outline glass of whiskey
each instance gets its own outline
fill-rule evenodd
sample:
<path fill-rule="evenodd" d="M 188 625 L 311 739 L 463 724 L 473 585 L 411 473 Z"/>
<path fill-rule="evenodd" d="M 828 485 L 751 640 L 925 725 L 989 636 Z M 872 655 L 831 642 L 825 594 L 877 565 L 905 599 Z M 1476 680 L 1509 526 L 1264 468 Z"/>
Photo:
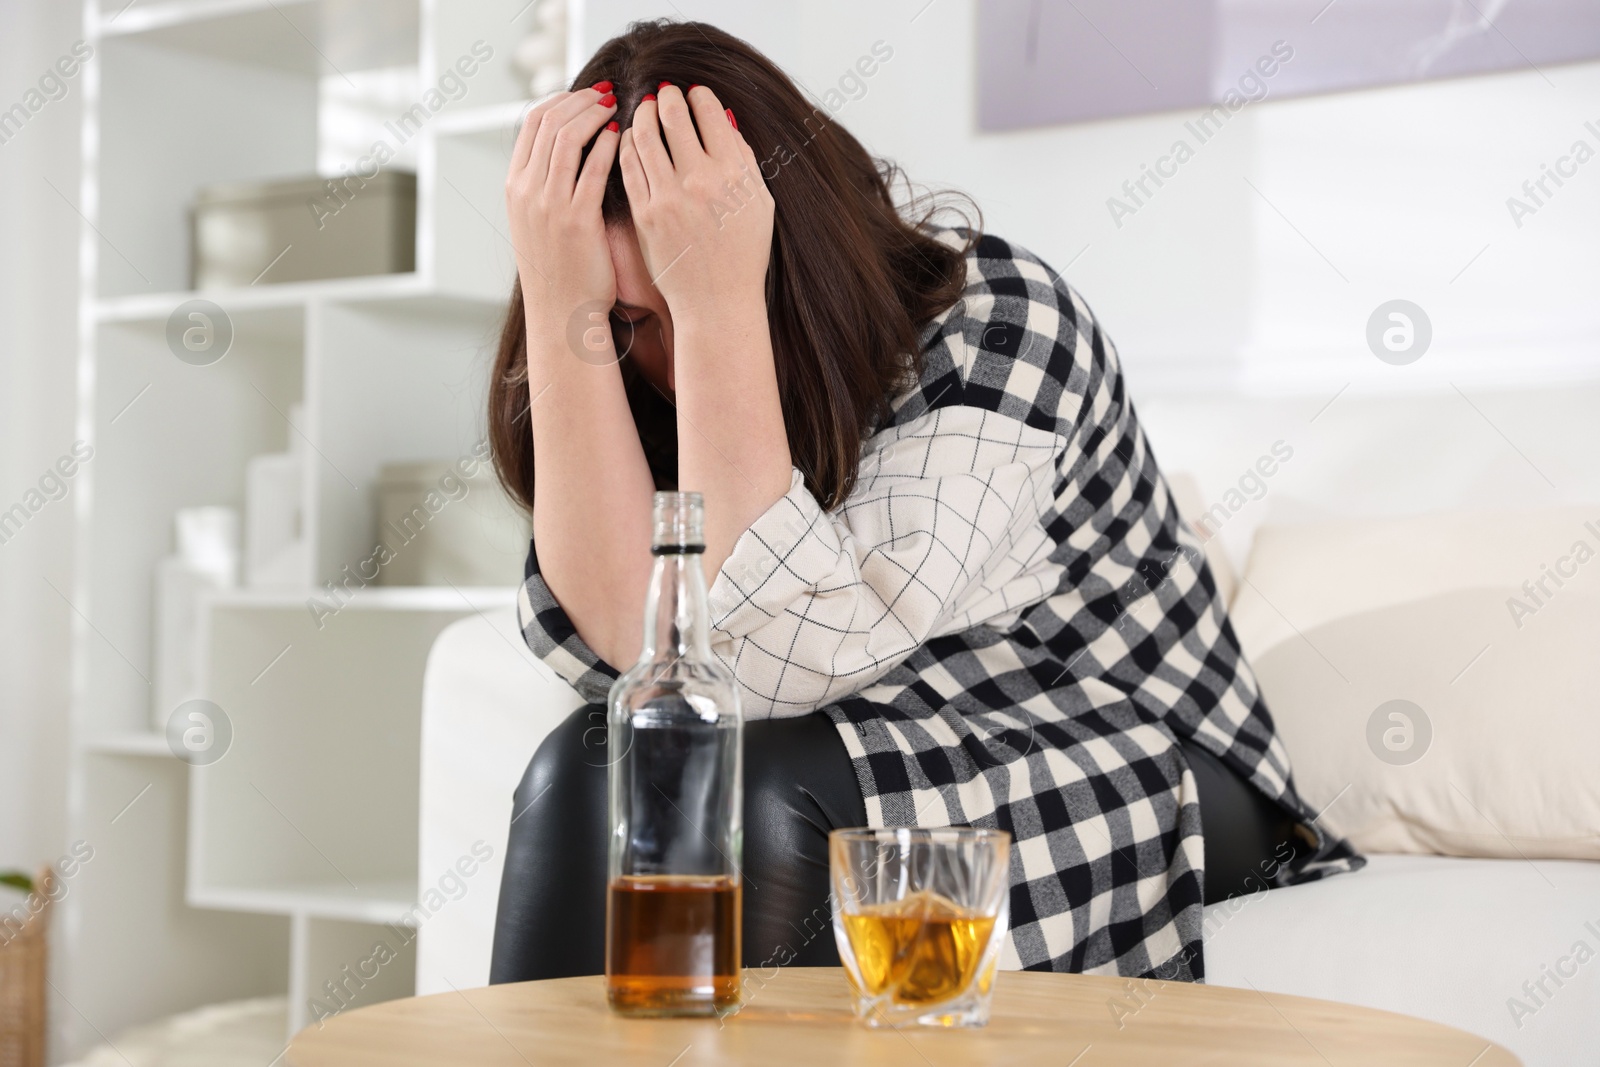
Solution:
<path fill-rule="evenodd" d="M 956 827 L 833 830 L 830 834 L 830 864 L 835 938 L 852 992 L 855 1015 L 870 1026 L 900 1026 L 908 1023 L 945 1027 L 985 1025 L 989 1019 L 993 982 L 1009 916 L 1010 833 L 994 829 Z"/>

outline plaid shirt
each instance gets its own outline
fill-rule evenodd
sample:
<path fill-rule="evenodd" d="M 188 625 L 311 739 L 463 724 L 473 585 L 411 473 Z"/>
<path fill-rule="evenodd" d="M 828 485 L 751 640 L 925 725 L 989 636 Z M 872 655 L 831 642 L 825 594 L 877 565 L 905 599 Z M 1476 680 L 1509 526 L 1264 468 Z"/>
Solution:
<path fill-rule="evenodd" d="M 1002 967 L 1202 979 L 1203 848 L 1194 780 L 1176 743 L 1180 736 L 1212 752 L 1300 821 L 1304 839 L 1294 856 L 1262 877 L 1281 884 L 1313 880 L 1363 863 L 1346 843 L 1325 833 L 1293 786 L 1288 758 L 1235 637 L 1196 536 L 1183 524 L 1134 414 L 1114 347 L 1077 293 L 1034 255 L 987 234 L 969 252 L 964 296 L 923 330 L 924 367 L 918 384 L 892 400 L 892 413 L 865 444 L 857 487 L 835 513 L 825 513 L 794 470 L 789 491 L 750 526 L 708 588 L 714 652 L 735 673 L 748 718 L 823 712 L 835 723 L 854 762 L 872 826 L 994 826 L 1012 832 L 1010 931 Z M 532 551 L 519 609 L 526 642 L 589 701 L 603 702 L 618 672 L 587 648 L 546 586 Z M 965 231 L 943 231 L 942 238 L 959 248 Z"/>

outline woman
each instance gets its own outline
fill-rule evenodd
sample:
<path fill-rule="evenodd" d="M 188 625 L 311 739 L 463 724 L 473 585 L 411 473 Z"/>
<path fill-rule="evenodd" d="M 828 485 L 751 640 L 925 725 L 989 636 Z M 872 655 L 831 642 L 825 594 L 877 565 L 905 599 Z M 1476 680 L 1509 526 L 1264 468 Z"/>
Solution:
<path fill-rule="evenodd" d="M 837 963 L 828 923 L 826 832 L 835 826 L 976 824 L 1007 828 L 1015 837 L 1007 966 L 1201 978 L 1201 903 L 1265 885 L 1312 879 L 1361 861 L 1322 830 L 1291 784 L 1288 764 L 1193 534 L 1182 525 L 1129 403 L 1115 351 L 1081 299 L 1037 258 L 993 236 L 907 217 L 890 195 L 892 174 L 749 45 L 702 23 L 641 23 L 602 46 L 566 92 L 533 109 L 515 146 L 506 195 L 519 272 L 490 394 L 491 437 L 502 482 L 534 515 L 521 618 L 528 645 L 591 702 L 549 735 L 518 791 L 500 903 L 492 981 L 601 971 L 605 852 L 604 696 L 639 649 L 652 491 L 680 487 L 704 494 L 713 649 L 737 674 L 746 719 L 745 963 Z"/>

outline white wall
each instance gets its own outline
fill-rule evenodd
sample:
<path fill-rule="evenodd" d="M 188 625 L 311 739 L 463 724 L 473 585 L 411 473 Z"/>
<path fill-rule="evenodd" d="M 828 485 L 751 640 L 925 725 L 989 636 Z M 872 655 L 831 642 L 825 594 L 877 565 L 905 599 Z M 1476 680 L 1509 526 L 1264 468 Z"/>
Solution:
<path fill-rule="evenodd" d="M 1136 402 L 1164 467 L 1193 469 L 1213 500 L 1278 439 L 1298 450 L 1264 499 L 1233 516 L 1222 534 L 1235 553 L 1247 546 L 1249 529 L 1264 516 L 1508 507 L 1600 500 L 1600 241 L 1600 158 L 1590 162 L 1519 229 L 1505 202 L 1582 136 L 1598 148 L 1600 121 L 1600 64 L 1554 67 L 1422 85 L 1249 104 L 1131 216 L 1114 221 L 1106 201 L 1183 136 L 1189 111 L 1002 134 L 975 131 L 974 0 L 812 1 L 799 5 L 733 0 L 594 0 L 581 34 L 589 51 L 633 18 L 678 15 L 708 20 L 762 48 L 819 99 L 879 39 L 895 54 L 835 116 L 874 151 L 898 161 L 917 182 L 963 189 L 977 198 L 989 230 L 1040 253 L 1081 291 L 1119 346 Z M 1365 346 L 1365 322 L 1378 305 L 1398 297 L 1421 305 L 1434 324 L 1433 348 L 1410 367 L 1382 364 Z M 1290 45 L 1303 55 L 1318 47 L 1314 26 Z"/>
<path fill-rule="evenodd" d="M 69 82 L 66 96 L 45 105 L 14 137 L 0 146 L 0 511 L 13 506 L 73 444 L 76 383 L 77 217 L 80 77 Z M 71 496 L 45 505 L 16 536 L 0 546 L 0 867 L 32 867 L 58 857 L 65 848 L 65 780 L 71 610 L 57 591 L 71 595 L 73 504 Z M 10 108 L 80 36 L 78 4 L 0 0 L 0 108 Z"/>
<path fill-rule="evenodd" d="M 1069 275 L 1113 327 L 1130 364 L 1160 365 L 1170 374 L 1214 358 L 1282 379 L 1285 354 L 1337 363 L 1360 346 L 1362 326 L 1375 305 L 1400 295 L 1424 305 L 1438 327 L 1437 350 L 1458 356 L 1535 331 L 1594 374 L 1600 303 L 1585 299 L 1583 283 L 1600 276 L 1600 248 L 1590 237 L 1600 226 L 1600 159 L 1585 168 L 1539 213 L 1515 228 L 1504 200 L 1568 148 L 1590 119 L 1600 126 L 1600 63 L 1353 93 L 1249 104 L 1137 213 L 1115 224 L 1105 202 L 1183 136 L 1194 111 L 993 135 L 975 131 L 974 0 L 896 0 L 876 4 L 823 0 L 794 5 L 738 0 L 596 0 L 587 6 L 583 37 L 590 51 L 631 18 L 681 13 L 719 25 L 761 47 L 819 98 L 879 39 L 895 54 L 835 116 L 872 149 L 897 160 L 919 181 L 965 189 L 979 198 L 991 230 L 1028 246 Z M 1290 45 L 1305 55 L 1318 47 L 1314 27 Z M 1323 367 L 1329 380 L 1348 380 L 1342 367 Z"/>

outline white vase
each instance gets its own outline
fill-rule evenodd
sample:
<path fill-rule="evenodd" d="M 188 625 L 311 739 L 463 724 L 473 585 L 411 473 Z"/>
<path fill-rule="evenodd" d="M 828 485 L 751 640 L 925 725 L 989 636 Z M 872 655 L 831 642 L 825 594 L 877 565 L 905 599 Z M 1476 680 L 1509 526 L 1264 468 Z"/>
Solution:
<path fill-rule="evenodd" d="M 237 583 L 238 566 L 239 516 L 235 509 L 220 507 L 181 508 L 175 515 L 177 554 L 158 560 L 154 572 L 153 607 L 153 662 L 151 724 L 157 732 L 165 731 L 168 718 L 182 703 L 203 697 L 198 637 L 201 601 L 209 590 L 231 588 Z"/>

